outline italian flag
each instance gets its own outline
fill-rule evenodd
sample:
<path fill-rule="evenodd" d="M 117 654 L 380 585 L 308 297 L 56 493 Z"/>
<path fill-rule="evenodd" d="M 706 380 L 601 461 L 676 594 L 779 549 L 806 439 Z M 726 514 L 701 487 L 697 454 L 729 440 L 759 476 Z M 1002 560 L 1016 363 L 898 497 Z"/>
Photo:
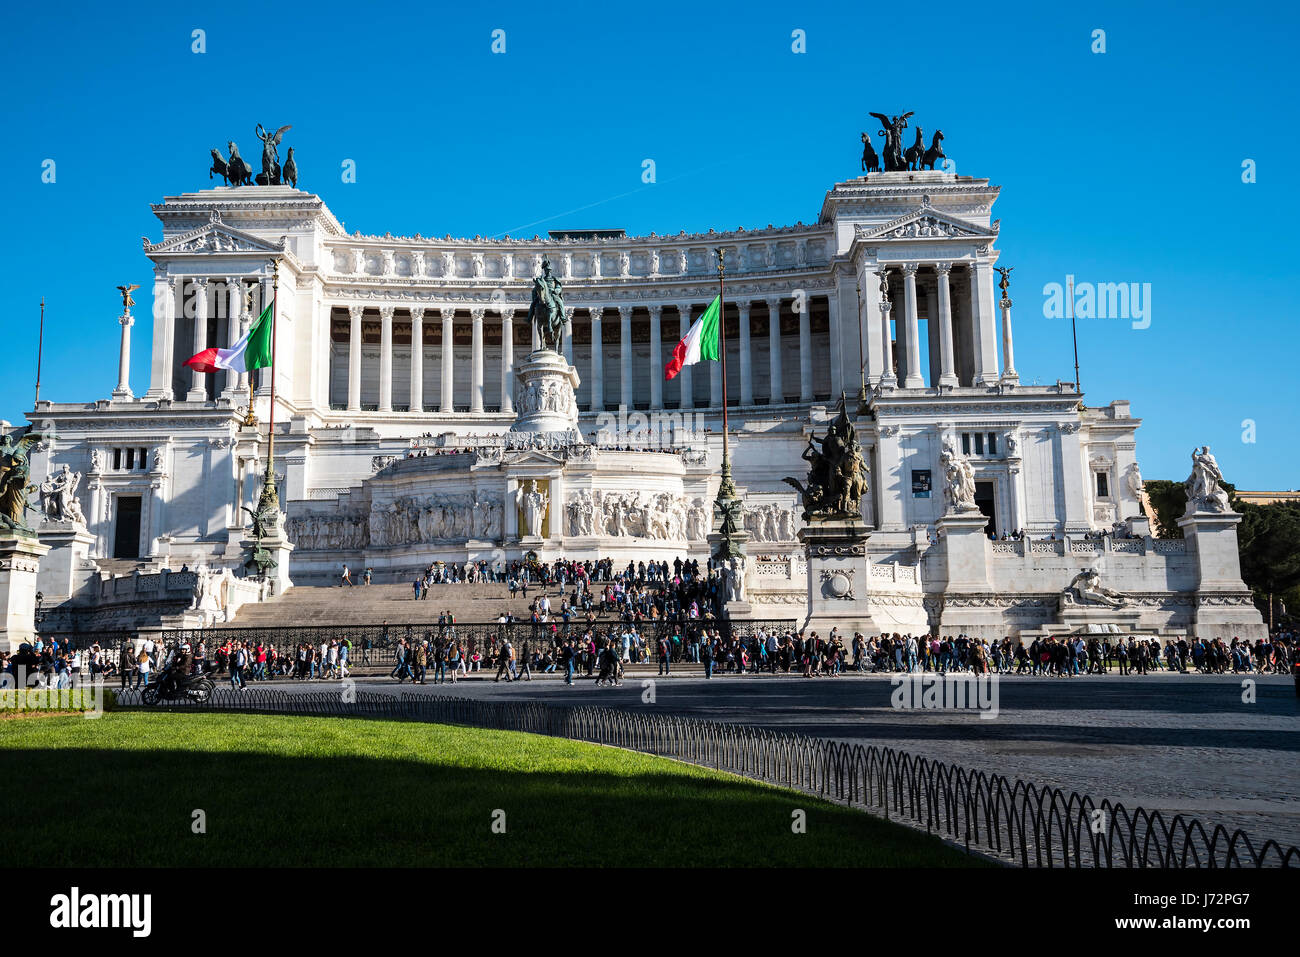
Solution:
<path fill-rule="evenodd" d="M 705 311 L 691 326 L 685 337 L 674 348 L 672 358 L 665 369 L 665 380 L 671 380 L 686 366 L 693 365 L 701 361 L 716 360 L 720 359 L 720 311 L 721 301 L 720 296 L 715 298 Z"/>
<path fill-rule="evenodd" d="M 272 351 L 271 347 L 274 300 L 266 307 L 244 336 L 228 349 L 213 347 L 203 350 L 186 361 L 184 365 L 204 373 L 214 373 L 220 370 L 231 370 L 242 373 L 272 365 Z"/>

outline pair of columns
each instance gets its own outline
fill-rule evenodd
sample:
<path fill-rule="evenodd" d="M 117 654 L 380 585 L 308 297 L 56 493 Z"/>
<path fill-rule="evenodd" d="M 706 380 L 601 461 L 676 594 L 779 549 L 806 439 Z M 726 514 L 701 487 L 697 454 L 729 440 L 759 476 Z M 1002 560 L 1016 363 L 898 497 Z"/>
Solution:
<path fill-rule="evenodd" d="M 753 406 L 755 398 L 750 324 L 752 301 L 741 299 L 736 302 L 740 320 L 738 350 L 740 377 L 740 405 Z M 783 374 L 780 321 L 780 296 L 765 299 L 769 314 L 769 404 L 784 404 Z M 591 330 L 591 411 L 604 411 L 604 356 L 602 326 L 605 307 L 589 307 Z M 650 315 L 650 409 L 663 409 L 663 379 L 659 372 L 665 364 L 662 343 L 662 305 L 652 304 L 647 307 Z M 634 408 L 634 391 L 631 326 L 632 306 L 619 304 L 620 327 L 620 403 L 629 408 Z M 800 402 L 812 402 L 813 367 L 810 310 L 806 300 L 799 300 L 803 308 L 795 307 L 799 315 Z M 681 410 L 694 408 L 692 367 L 685 367 L 678 374 Z M 710 406 L 721 407 L 721 363 L 710 363 Z M 675 306 L 679 315 L 679 333 L 684 339 L 693 320 L 694 303 L 680 303 Z"/>
<path fill-rule="evenodd" d="M 897 267 L 882 265 L 866 280 L 868 311 L 874 305 L 879 311 L 879 352 L 875 349 L 876 337 L 871 336 L 873 359 L 870 377 L 872 382 L 886 388 L 926 388 L 926 382 L 921 370 L 916 278 L 921 266 L 932 266 L 936 277 L 939 362 L 938 386 L 953 387 L 958 385 L 951 282 L 952 262 L 939 261 L 932 263 L 907 263 Z M 975 385 L 991 385 L 998 381 L 990 263 L 970 264 L 970 361 Z M 1009 300 L 1005 300 L 1003 311 L 1003 348 L 1006 379 L 1014 379 Z M 903 277 L 903 293 L 901 305 L 889 299 L 889 276 L 892 269 L 900 269 Z M 890 319 L 897 325 L 903 354 L 896 357 Z"/>
<path fill-rule="evenodd" d="M 423 386 L 424 360 L 423 326 L 426 308 L 410 306 L 411 330 L 409 405 L 410 412 L 422 412 L 424 408 Z M 440 412 L 454 412 L 454 323 L 456 307 L 446 306 L 439 309 L 442 326 Z M 482 413 L 484 409 L 484 324 L 486 309 L 476 307 L 469 310 L 471 318 L 471 413 Z M 392 332 L 395 307 L 382 305 L 379 309 L 381 323 L 379 412 L 391 412 L 393 395 L 393 343 Z M 359 411 L 361 407 L 361 358 L 363 305 L 349 306 L 350 321 L 347 407 L 349 411 Z M 500 309 L 502 329 L 501 411 L 513 413 L 513 309 Z"/>
<path fill-rule="evenodd" d="M 244 292 L 245 277 L 231 276 L 214 282 L 207 277 L 189 277 L 168 275 L 164 267 L 155 270 L 153 316 L 153 348 L 149 387 L 145 399 L 173 399 L 174 362 L 177 324 L 182 311 L 179 307 L 188 293 L 193 295 L 191 348 L 195 354 L 215 344 L 208 341 L 208 320 L 217 296 L 227 295 L 225 312 L 228 322 L 227 348 L 233 345 L 248 331 L 252 318 L 246 306 Z M 129 394 L 130 324 L 125 315 L 119 320 L 123 325 L 118 387 L 113 395 Z M 192 370 L 190 374 L 190 387 L 185 396 L 186 401 L 207 401 L 207 374 Z M 248 385 L 247 373 L 239 373 L 229 370 L 219 381 L 223 383 L 223 394 L 245 393 Z M 261 303 L 268 303 L 272 294 L 270 277 L 261 277 Z"/>

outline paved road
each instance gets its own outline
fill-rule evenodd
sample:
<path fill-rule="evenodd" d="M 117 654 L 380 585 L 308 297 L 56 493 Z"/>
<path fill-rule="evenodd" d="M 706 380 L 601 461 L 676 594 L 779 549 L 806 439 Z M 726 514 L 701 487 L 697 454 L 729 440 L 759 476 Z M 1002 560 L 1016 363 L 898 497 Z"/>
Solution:
<path fill-rule="evenodd" d="M 498 684 L 488 679 L 463 680 L 455 685 L 398 686 L 392 679 L 361 679 L 359 690 L 418 693 L 647 709 L 794 731 L 839 740 L 886 745 L 951 763 L 1153 809 L 1192 814 L 1207 822 L 1242 828 L 1254 839 L 1274 838 L 1285 844 L 1300 844 L 1300 702 L 1288 677 L 1256 676 L 1254 703 L 1244 703 L 1242 677 L 1161 674 L 1144 677 L 1003 678 L 998 685 L 998 716 L 988 720 L 974 711 L 897 709 L 890 704 L 894 689 L 887 675 L 813 679 L 779 676 L 676 677 L 654 681 L 654 705 L 643 704 L 643 678 L 631 676 L 621 688 L 593 687 L 589 679 L 569 687 L 554 679 Z M 304 686 L 277 682 L 286 691 Z"/>

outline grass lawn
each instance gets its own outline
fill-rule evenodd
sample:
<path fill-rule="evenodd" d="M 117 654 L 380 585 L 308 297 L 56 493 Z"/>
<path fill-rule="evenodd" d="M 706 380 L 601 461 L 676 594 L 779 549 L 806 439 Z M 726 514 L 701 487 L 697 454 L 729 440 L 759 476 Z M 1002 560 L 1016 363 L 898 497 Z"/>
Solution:
<path fill-rule="evenodd" d="M 0 721 L 0 819 L 10 824 L 11 853 L 45 866 L 474 866 L 585 865 L 608 866 L 978 866 L 983 863 L 922 834 L 804 795 L 648 756 L 542 736 L 409 722 L 322 717 L 115 712 L 96 719 L 56 716 Z M 807 811 L 806 834 L 792 834 L 792 811 Z M 195 809 L 206 813 L 206 834 L 191 832 Z M 505 834 L 492 832 L 493 814 L 505 813 Z"/>

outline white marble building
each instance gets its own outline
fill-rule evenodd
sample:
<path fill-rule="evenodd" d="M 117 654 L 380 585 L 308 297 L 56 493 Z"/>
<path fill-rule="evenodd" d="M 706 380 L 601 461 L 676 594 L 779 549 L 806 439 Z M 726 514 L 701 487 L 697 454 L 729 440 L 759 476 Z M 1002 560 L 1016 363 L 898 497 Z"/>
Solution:
<path fill-rule="evenodd" d="M 721 367 L 697 366 L 666 383 L 661 372 L 676 342 L 717 292 L 714 249 L 727 251 L 726 340 L 733 470 L 748 507 L 754 613 L 799 618 L 807 597 L 795 494 L 782 478 L 806 473 L 800 454 L 845 392 L 852 411 L 864 377 L 871 410 L 856 422 L 872 471 L 865 509 L 872 572 L 936 624 L 1028 631 L 1058 620 L 1060 593 L 1084 565 L 1101 562 L 1108 586 L 1133 593 L 1145 627 L 1168 631 L 1194 628 L 1200 577 L 1187 543 L 1143 538 L 1095 541 L 1082 536 L 1143 514 L 1134 483 L 1137 420 L 1124 400 L 1085 408 L 1073 383 L 1025 386 L 1014 368 L 1011 310 L 994 288 L 999 228 L 991 213 L 1000 189 L 984 179 L 938 172 L 877 173 L 835 184 L 826 194 L 815 223 L 737 232 L 628 237 L 620 231 L 552 233 L 549 238 L 455 239 L 348 233 L 319 196 L 284 187 L 215 188 L 169 197 L 155 207 L 162 238 L 142 243 L 154 270 L 150 381 L 139 395 L 124 378 L 108 398 L 88 403 L 42 401 L 27 417 L 52 436 L 34 460 L 34 477 L 66 464 L 87 475 L 81 490 L 95 559 L 134 559 L 149 567 L 240 566 L 244 506 L 257 500 L 266 431 L 240 427 L 248 387 L 235 373 L 194 374 L 181 363 L 202 348 L 233 343 L 270 294 L 271 260 L 279 257 L 276 468 L 295 549 L 290 569 L 297 584 L 330 581 L 343 560 L 400 580 L 432 559 L 509 558 L 530 550 L 574 557 L 704 556 L 721 450 Z M 546 258 L 563 283 L 570 317 L 563 350 L 580 380 L 575 395 L 581 433 L 642 447 L 650 441 L 610 429 L 645 425 L 678 451 L 502 450 L 502 438 L 516 419 L 515 369 L 534 347 L 526 316 L 532 282 Z M 946 440 L 961 449 L 975 469 L 976 501 L 994 535 L 1025 531 L 1026 541 L 984 541 L 984 568 L 956 586 L 938 524 L 945 508 L 939 451 Z M 550 504 L 540 541 L 522 541 L 514 493 L 534 478 L 542 482 Z M 266 422 L 268 376 L 255 373 L 256 412 Z M 463 453 L 405 459 L 412 448 Z M 1240 577 L 1226 600 L 1241 605 Z"/>

